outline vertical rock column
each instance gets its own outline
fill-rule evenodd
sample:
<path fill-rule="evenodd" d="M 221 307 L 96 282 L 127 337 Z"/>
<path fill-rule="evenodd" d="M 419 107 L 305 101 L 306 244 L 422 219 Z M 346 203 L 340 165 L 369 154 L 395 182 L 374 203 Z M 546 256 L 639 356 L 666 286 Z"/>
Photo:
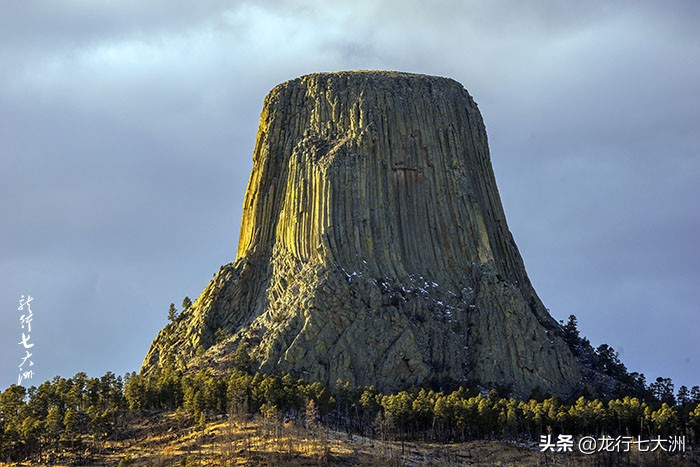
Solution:
<path fill-rule="evenodd" d="M 157 337 L 144 363 L 144 371 L 172 361 L 182 365 L 230 365 L 233 351 L 246 352 L 260 371 L 291 371 L 299 376 L 332 384 L 338 379 L 390 389 L 422 384 L 448 382 L 511 385 L 516 392 L 527 393 L 535 387 L 562 395 L 573 389 L 580 377 L 579 365 L 559 336 L 561 332 L 533 290 L 506 222 L 491 166 L 485 129 L 475 102 L 459 83 L 445 78 L 390 72 L 340 72 L 308 75 L 279 85 L 265 99 L 253 159 L 254 163 L 245 199 L 236 263 L 224 267 L 182 319 Z M 205 359 L 192 358 L 205 351 Z"/>

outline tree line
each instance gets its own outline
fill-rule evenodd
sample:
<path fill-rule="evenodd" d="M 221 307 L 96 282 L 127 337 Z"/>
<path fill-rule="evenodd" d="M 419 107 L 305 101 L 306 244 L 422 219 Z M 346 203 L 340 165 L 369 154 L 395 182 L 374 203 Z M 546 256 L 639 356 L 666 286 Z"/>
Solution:
<path fill-rule="evenodd" d="M 207 369 L 188 375 L 169 367 L 154 375 L 127 374 L 124 379 L 109 372 L 99 378 L 89 378 L 83 372 L 67 379 L 59 377 L 28 389 L 14 384 L 0 394 L 0 459 L 18 461 L 59 449 L 100 449 L 105 440 L 128 436 L 129 422 L 141 414 L 178 410 L 200 421 L 219 415 L 249 417 L 258 414 L 307 426 L 320 422 L 338 429 L 384 439 L 422 439 L 427 441 L 456 442 L 473 439 L 520 438 L 537 439 L 541 434 L 554 433 L 578 435 L 686 436 L 689 444 L 697 443 L 700 430 L 700 388 L 694 387 L 687 398 L 678 396 L 673 404 L 652 397 L 646 400 L 631 396 L 605 400 L 581 396 L 572 402 L 564 402 L 555 397 L 543 396 L 538 399 L 518 400 L 494 389 L 488 392 L 462 387 L 448 393 L 423 388 L 384 394 L 372 387 L 358 388 L 340 382 L 331 389 L 319 383 L 307 383 L 288 374 L 252 374 L 238 368 L 222 374 Z"/>
<path fill-rule="evenodd" d="M 144 411 L 183 409 L 197 418 L 202 413 L 208 416 L 219 414 L 254 414 L 275 410 L 288 420 L 303 422 L 309 403 L 313 404 L 320 420 L 335 427 L 370 435 L 390 434 L 395 437 L 421 438 L 443 442 L 492 437 L 508 437 L 522 435 L 533 437 L 552 432 L 579 435 L 617 434 L 622 435 L 686 435 L 694 439 L 700 427 L 700 388 L 696 386 L 685 397 L 681 394 L 670 403 L 650 395 L 646 400 L 631 396 L 607 399 L 589 398 L 583 395 L 569 403 L 545 394 L 538 399 L 519 400 L 496 389 L 489 391 L 461 387 L 449 393 L 422 388 L 385 394 L 372 387 L 356 388 L 341 382 L 330 388 L 318 383 L 307 383 L 288 374 L 251 374 L 238 368 L 221 375 L 207 368 L 192 375 L 183 375 L 177 370 L 169 369 L 153 376 L 131 375 L 124 390 L 129 410 Z"/>
<path fill-rule="evenodd" d="M 585 390 L 576 398 L 565 401 L 535 390 L 524 400 L 512 397 L 507 388 L 492 389 L 457 387 L 450 391 L 421 388 L 385 394 L 373 387 L 357 388 L 339 381 L 331 388 L 316 382 L 308 383 L 289 374 L 262 374 L 252 372 L 248 354 L 241 348 L 233 356 L 235 367 L 222 373 L 209 369 L 185 373 L 173 367 L 162 368 L 155 374 L 144 375 L 133 372 L 121 377 L 109 372 L 98 378 L 79 373 L 68 379 L 58 376 L 35 387 L 11 386 L 0 394 L 0 460 L 14 461 L 47 456 L 62 449 L 100 451 L 107 440 L 123 439 L 129 436 L 130 424 L 143 415 L 176 410 L 192 423 L 202 424 L 213 416 L 246 417 L 261 415 L 267 420 L 289 421 L 308 429 L 320 423 L 352 433 L 397 440 L 414 439 L 443 442 L 490 438 L 537 438 L 543 434 L 647 436 L 686 436 L 689 445 L 700 441 L 700 387 L 680 387 L 677 393 L 670 378 L 658 378 L 648 386 L 643 374 L 629 373 L 612 347 L 604 344 L 594 349 L 578 332 L 574 315 L 562 326 L 564 339 L 575 354 L 590 369 L 609 376 L 619 383 L 609 395 L 598 389 L 596 398 Z M 191 307 L 191 301 L 185 297 L 183 309 Z"/>
<path fill-rule="evenodd" d="M 93 450 L 100 450 L 105 440 L 127 432 L 126 420 L 123 416 L 128 409 L 122 377 L 109 372 L 98 378 L 89 378 L 85 373 L 81 372 L 68 379 L 58 376 L 35 387 L 26 388 L 22 386 L 12 385 L 0 394 L 0 459 L 8 461 L 20 461 L 32 457 L 41 459 L 61 449 L 78 449 L 86 445 Z"/>

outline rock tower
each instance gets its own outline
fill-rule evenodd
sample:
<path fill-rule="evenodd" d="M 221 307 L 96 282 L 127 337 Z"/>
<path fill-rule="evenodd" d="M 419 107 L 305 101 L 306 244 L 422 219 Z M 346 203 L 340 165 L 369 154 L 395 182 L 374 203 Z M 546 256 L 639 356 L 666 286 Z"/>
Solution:
<path fill-rule="evenodd" d="M 278 85 L 266 97 L 260 121 L 251 174 L 245 198 L 236 262 L 223 266 L 193 305 L 156 337 L 143 363 L 144 373 L 167 364 L 188 368 L 205 366 L 224 367 L 246 361 L 255 370 L 267 372 L 288 371 L 307 380 L 333 384 L 338 380 L 390 390 L 419 385 L 454 383 L 509 386 L 517 393 L 526 395 L 536 387 L 555 394 L 568 395 L 581 379 L 581 367 L 561 338 L 561 328 L 545 309 L 528 279 L 523 263 L 506 222 L 491 165 L 485 127 L 475 101 L 458 82 L 445 78 L 396 72 L 357 71 L 311 74 Z"/>

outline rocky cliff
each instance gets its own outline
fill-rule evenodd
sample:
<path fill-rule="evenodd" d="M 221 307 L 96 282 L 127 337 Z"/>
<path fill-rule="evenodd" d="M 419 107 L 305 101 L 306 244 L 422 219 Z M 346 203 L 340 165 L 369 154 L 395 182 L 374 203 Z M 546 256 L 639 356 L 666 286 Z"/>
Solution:
<path fill-rule="evenodd" d="M 527 394 L 535 387 L 558 394 L 568 394 L 581 378 L 581 368 L 561 338 L 561 327 L 552 319 L 534 291 L 508 228 L 492 171 L 485 128 L 475 101 L 459 83 L 447 78 L 392 72 L 340 72 L 307 75 L 275 87 L 265 99 L 253 159 L 254 163 L 245 199 L 236 261 L 223 267 L 191 307 L 157 336 L 143 363 L 144 373 L 170 363 L 181 367 L 234 365 L 244 360 L 260 371 L 289 371 L 303 378 L 333 384 L 338 380 L 387 389 L 446 382 L 509 385 L 518 393 Z"/>

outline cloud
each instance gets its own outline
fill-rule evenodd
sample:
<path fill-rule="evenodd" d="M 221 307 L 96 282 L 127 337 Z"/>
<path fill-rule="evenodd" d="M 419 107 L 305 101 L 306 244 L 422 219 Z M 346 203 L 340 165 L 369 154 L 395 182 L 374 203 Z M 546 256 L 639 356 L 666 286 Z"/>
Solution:
<path fill-rule="evenodd" d="M 382 68 L 451 76 L 465 85 L 480 105 L 489 134 L 492 159 L 510 225 L 537 290 L 558 319 L 574 312 L 591 340 L 624 347 L 629 368 L 657 375 L 665 371 L 688 385 L 698 372 L 697 332 L 688 324 L 697 321 L 697 211 L 700 141 L 696 134 L 700 114 L 697 18 L 700 4 L 691 1 L 625 3 L 534 1 L 358 1 L 347 3 L 308 1 L 243 2 L 209 1 L 173 4 L 163 0 L 96 3 L 77 1 L 4 2 L 0 7 L 0 158 L 0 213 L 7 221 L 1 230 L 0 295 L 6 309 L 28 287 L 56 317 L 43 337 L 45 378 L 59 371 L 136 368 L 150 340 L 164 323 L 167 305 L 197 294 L 218 266 L 233 259 L 258 117 L 265 94 L 278 83 L 313 71 Z M 71 335 L 85 313 L 73 305 L 90 296 L 90 333 L 103 337 L 106 326 L 120 337 L 104 342 L 109 351 L 92 355 L 83 368 Z M 3 346 L 1 355 L 14 355 L 11 314 L 0 314 Z M 0 360 L 0 383 L 15 378 L 12 358 Z M 651 356 L 643 346 L 653 337 L 664 339 Z M 74 355 L 75 363 L 69 369 L 51 355 Z M 123 336 L 134 351 L 116 351 Z"/>

